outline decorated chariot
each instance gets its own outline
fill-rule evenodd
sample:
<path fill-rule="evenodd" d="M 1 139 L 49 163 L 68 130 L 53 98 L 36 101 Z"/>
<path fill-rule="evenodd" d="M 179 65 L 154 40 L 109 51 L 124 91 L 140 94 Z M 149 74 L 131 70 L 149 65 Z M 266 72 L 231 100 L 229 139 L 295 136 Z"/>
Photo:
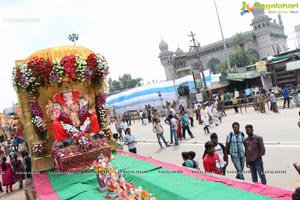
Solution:
<path fill-rule="evenodd" d="M 13 71 L 13 80 L 22 114 L 21 118 L 24 124 L 25 134 L 32 157 L 32 169 L 36 171 L 45 171 L 55 167 L 59 171 L 77 171 L 87 167 L 101 154 L 106 156 L 110 156 L 111 150 L 115 148 L 115 142 L 111 136 L 111 131 L 108 122 L 108 108 L 106 104 L 106 94 L 108 87 L 106 79 L 108 72 L 108 66 L 105 58 L 101 54 L 96 54 L 87 48 L 78 46 L 61 46 L 37 51 L 24 60 L 16 60 L 16 66 Z"/>

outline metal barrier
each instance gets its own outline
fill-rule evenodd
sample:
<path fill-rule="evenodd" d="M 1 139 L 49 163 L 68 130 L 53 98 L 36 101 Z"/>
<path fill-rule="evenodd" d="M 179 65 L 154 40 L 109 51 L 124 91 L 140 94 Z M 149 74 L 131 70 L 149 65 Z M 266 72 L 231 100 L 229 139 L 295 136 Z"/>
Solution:
<path fill-rule="evenodd" d="M 247 97 L 245 98 L 238 98 L 238 104 L 232 104 L 232 100 L 226 101 L 224 101 L 224 110 L 228 108 L 234 108 L 234 106 L 238 106 L 238 110 L 239 109 L 241 114 L 242 114 L 242 110 L 243 106 L 245 108 L 245 112 L 247 112 L 247 107 L 252 107 L 252 105 L 255 110 L 254 104 L 255 105 L 253 101 L 253 97 Z M 269 108 L 269 100 L 265 100 L 265 103 L 267 103 L 267 107 Z"/>
<path fill-rule="evenodd" d="M 237 105 L 239 109 L 241 114 L 242 114 L 242 110 L 243 106 L 245 108 L 245 112 L 247 112 L 247 107 L 254 107 L 253 97 L 249 97 L 247 98 L 238 98 L 238 103 Z M 234 108 L 235 105 L 232 104 L 232 100 L 228 100 L 230 101 L 224 101 L 224 110 L 228 108 Z M 267 104 L 266 109 L 267 107 L 269 111 L 270 109 L 270 101 L 267 99 L 265 99 L 265 104 Z M 275 98 L 277 99 L 277 103 L 283 101 L 284 98 L 282 96 Z M 290 107 L 294 107 L 293 103 L 291 102 L 293 99 L 292 95 L 291 97 L 290 95 Z M 281 106 L 277 104 L 277 108 L 283 108 L 283 105 Z"/>

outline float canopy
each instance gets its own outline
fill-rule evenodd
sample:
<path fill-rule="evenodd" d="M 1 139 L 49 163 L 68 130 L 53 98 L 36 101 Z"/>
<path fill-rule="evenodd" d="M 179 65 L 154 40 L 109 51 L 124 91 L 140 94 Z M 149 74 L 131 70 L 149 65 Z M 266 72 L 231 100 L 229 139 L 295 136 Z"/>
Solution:
<path fill-rule="evenodd" d="M 56 46 L 58 47 L 53 47 L 36 51 L 36 52 L 29 56 L 26 60 L 26 62 L 29 62 L 33 57 L 37 57 L 47 59 L 49 59 L 52 64 L 54 62 L 56 58 L 58 58 L 74 54 L 74 55 L 77 54 L 81 56 L 85 59 L 92 53 L 94 53 L 93 51 L 85 47 L 79 46 Z"/>

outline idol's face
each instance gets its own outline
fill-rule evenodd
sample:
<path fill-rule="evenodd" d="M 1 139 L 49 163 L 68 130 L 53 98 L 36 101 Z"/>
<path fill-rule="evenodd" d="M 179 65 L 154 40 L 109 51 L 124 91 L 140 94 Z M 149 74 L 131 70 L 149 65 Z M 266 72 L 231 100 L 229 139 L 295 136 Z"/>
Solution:
<path fill-rule="evenodd" d="M 69 102 L 67 101 L 71 101 L 73 97 L 72 92 L 66 92 L 68 93 L 63 93 L 63 97 L 64 101 Z"/>

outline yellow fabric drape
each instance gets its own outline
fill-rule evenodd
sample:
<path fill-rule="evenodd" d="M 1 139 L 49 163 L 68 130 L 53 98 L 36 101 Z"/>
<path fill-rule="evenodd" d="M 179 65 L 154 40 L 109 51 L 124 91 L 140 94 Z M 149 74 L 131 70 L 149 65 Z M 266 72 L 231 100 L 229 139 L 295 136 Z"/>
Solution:
<path fill-rule="evenodd" d="M 92 53 L 94 53 L 93 51 L 85 47 L 79 46 L 59 46 L 57 47 L 53 47 L 37 51 L 31 55 L 26 59 L 26 63 L 27 62 L 34 57 L 37 57 L 47 59 L 49 58 L 50 62 L 54 62 L 56 58 L 58 58 L 74 54 L 74 55 L 77 54 L 81 56 L 85 59 Z"/>

